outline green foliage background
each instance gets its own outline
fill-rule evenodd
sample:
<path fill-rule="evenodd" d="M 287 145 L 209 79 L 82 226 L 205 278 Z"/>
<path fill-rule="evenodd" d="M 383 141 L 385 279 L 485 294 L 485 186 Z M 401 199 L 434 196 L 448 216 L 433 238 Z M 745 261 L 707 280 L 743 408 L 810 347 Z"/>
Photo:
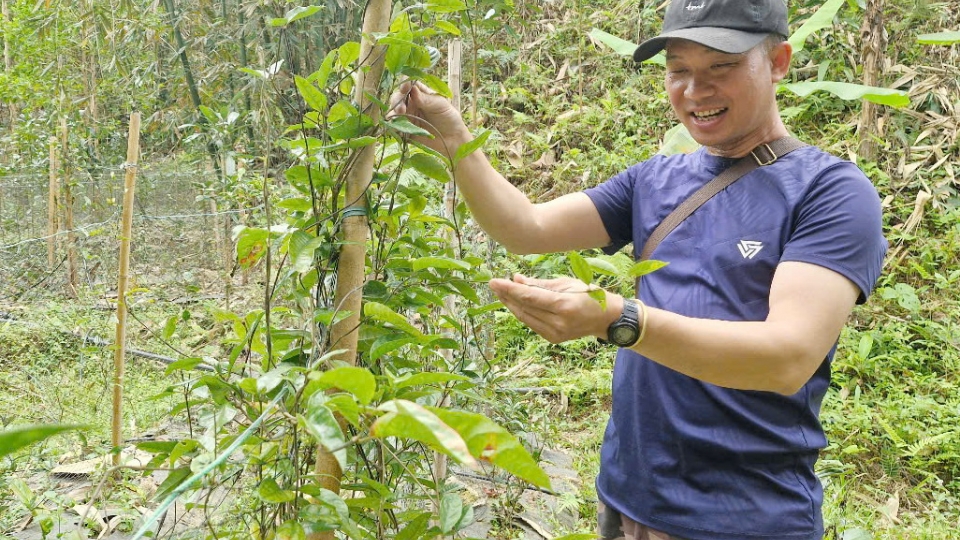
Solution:
<path fill-rule="evenodd" d="M 488 247 L 461 204 L 448 214 L 441 206 L 447 167 L 437 155 L 402 142 L 413 127 L 401 122 L 372 126 L 350 101 L 361 14 L 356 6 L 244 0 L 153 2 L 132 0 L 10 1 L 11 19 L 2 26 L 15 60 L 1 76 L 3 173 L 46 165 L 46 143 L 63 117 L 70 123 L 73 167 L 96 167 L 122 151 L 126 111 L 145 110 L 145 150 L 205 167 L 209 195 L 219 207 L 256 208 L 235 234 L 236 271 L 252 266 L 264 282 L 242 291 L 232 309 L 210 303 L 188 310 L 159 307 L 144 310 L 144 346 L 166 342 L 183 351 L 164 375 L 142 365 L 143 388 L 167 388 L 135 411 L 137 422 L 150 424 L 166 413 L 188 416 L 198 432 L 173 444 L 145 446 L 175 472 L 159 492 L 165 497 L 263 415 L 240 461 L 222 463 L 204 481 L 211 484 L 238 482 L 236 507 L 218 509 L 224 534 L 264 534 L 298 539 L 305 531 L 297 521 L 341 528 L 347 536 L 411 538 L 452 535 L 470 521 L 471 501 L 428 469 L 434 448 L 466 463 L 484 456 L 468 433 L 479 426 L 496 433 L 504 450 L 520 452 L 520 444 L 484 419 L 442 407 L 452 397 L 458 409 L 481 412 L 514 433 L 531 432 L 573 455 L 584 482 L 572 502 L 581 515 L 578 531 L 591 530 L 597 453 L 609 403 L 611 351 L 585 339 L 558 347 L 540 340 L 489 301 L 482 283 L 515 270 L 544 277 L 564 274 L 590 260 L 601 285 L 629 293 L 630 280 L 597 270 L 630 263 L 589 254 L 516 257 Z M 956 29 L 958 3 L 897 0 L 885 3 L 886 62 L 883 84 L 908 92 L 909 106 L 882 109 L 882 124 L 876 133 L 856 133 L 860 104 L 825 93 L 781 95 L 783 116 L 798 137 L 860 164 L 881 192 L 891 255 L 879 288 L 842 334 L 822 418 L 830 441 L 818 469 L 827 487 L 828 538 L 950 538 L 960 523 L 959 299 L 960 209 L 956 176 L 960 104 L 958 45 L 921 45 L 917 36 Z M 413 76 L 446 93 L 429 46 L 441 52 L 456 34 L 464 38 L 464 109 L 480 133 L 489 133 L 485 149 L 505 175 L 537 201 L 581 190 L 658 151 L 673 124 L 657 66 L 637 67 L 589 37 L 594 28 L 633 42 L 658 32 L 659 2 L 442 2 L 396 12 L 382 102 L 402 76 Z M 368 196 L 371 224 L 360 371 L 325 363 L 334 345 L 324 342 L 324 329 L 341 316 L 331 304 L 343 200 L 341 179 L 355 149 L 378 144 L 378 169 Z M 109 354 L 0 325 L 0 367 L 10 389 L 64 387 L 105 368 Z M 825 29 L 806 39 L 789 82 L 859 82 L 862 6 L 850 0 Z M 55 406 L 22 389 L 9 394 L 34 404 L 31 415 L 3 416 L 4 423 L 74 422 L 104 426 L 103 396 L 88 377 L 76 401 Z M 364 496 L 346 502 L 310 484 L 313 442 L 341 449 L 351 487 Z M 37 502 L 5 473 L 0 485 L 6 531 Z M 47 323 L 52 329 L 82 324 L 108 330 L 109 320 L 71 304 Z M 72 435 L 71 450 L 94 451 L 105 435 L 95 427 Z M 516 502 L 508 491 L 495 535 L 509 539 L 519 534 L 508 518 Z M 499 463 L 532 483 L 544 480 L 521 456 Z M 188 55 L 201 102 L 199 108 L 186 91 L 181 53 Z M 806 20 L 821 3 L 791 2 L 793 27 Z M 872 137 L 880 148 L 875 162 L 857 157 L 859 137 Z M 60 300 L 53 294 L 16 313 L 48 313 Z M 30 465 L 23 451 L 0 462 L 10 474 Z M 49 462 L 68 450 L 47 440 L 36 457 Z M 249 164 L 236 174 L 225 174 L 228 151 Z M 920 190 L 933 197 L 918 213 L 915 201 Z M 174 26 L 187 38 L 182 50 L 174 43 Z M 443 307 L 448 296 L 460 302 L 455 313 Z M 194 370 L 212 361 L 214 374 Z M 348 419 L 342 429 L 333 413 Z"/>

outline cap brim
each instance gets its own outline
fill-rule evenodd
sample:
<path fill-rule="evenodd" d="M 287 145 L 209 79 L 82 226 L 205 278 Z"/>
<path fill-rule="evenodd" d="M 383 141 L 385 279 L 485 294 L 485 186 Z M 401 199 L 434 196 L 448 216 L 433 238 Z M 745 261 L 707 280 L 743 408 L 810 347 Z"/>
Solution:
<path fill-rule="evenodd" d="M 697 28 L 686 28 L 664 33 L 641 43 L 634 52 L 633 57 L 636 62 L 642 62 L 652 57 L 665 48 L 668 39 L 681 39 L 688 40 L 725 53 L 738 54 L 748 51 L 764 40 L 770 34 L 748 32 L 726 28 L 710 27 L 699 27 Z"/>

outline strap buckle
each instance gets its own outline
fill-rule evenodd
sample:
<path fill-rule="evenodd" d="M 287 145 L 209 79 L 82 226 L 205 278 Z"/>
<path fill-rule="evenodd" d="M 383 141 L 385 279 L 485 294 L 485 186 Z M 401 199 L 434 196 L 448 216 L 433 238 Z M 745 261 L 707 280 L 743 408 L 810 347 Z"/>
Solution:
<path fill-rule="evenodd" d="M 771 164 L 778 160 L 778 156 L 777 155 L 769 145 L 770 144 L 763 144 L 751 150 L 751 154 L 759 166 L 766 166 Z M 763 158 L 757 155 L 757 151 L 762 149 L 766 149 L 766 153 L 769 153 L 769 158 L 765 157 Z"/>

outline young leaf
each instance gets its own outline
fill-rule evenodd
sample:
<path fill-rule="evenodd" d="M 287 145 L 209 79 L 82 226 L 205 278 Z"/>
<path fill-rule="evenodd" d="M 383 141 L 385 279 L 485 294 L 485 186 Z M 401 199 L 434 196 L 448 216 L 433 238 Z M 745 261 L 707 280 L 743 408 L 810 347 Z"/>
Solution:
<path fill-rule="evenodd" d="M 648 260 L 644 261 L 641 261 L 633 265 L 628 272 L 628 277 L 634 278 L 649 274 L 668 265 L 670 263 L 654 260 Z"/>
<path fill-rule="evenodd" d="M 448 171 L 445 165 L 434 156 L 422 153 L 415 153 L 405 162 L 413 169 L 427 177 L 442 183 L 447 183 L 450 179 Z"/>
<path fill-rule="evenodd" d="M 436 256 L 420 257 L 412 261 L 412 267 L 416 272 L 427 268 L 441 269 L 458 270 L 467 271 L 473 267 L 470 263 L 452 258 Z"/>
<path fill-rule="evenodd" d="M 485 130 L 478 136 L 458 148 L 455 154 L 453 161 L 454 167 L 464 158 L 472 153 L 482 147 L 491 134 L 491 131 Z"/>
<path fill-rule="evenodd" d="M 951 45 L 960 43 L 960 31 L 947 31 L 943 32 L 923 34 L 918 36 L 918 43 L 928 45 Z"/>
<path fill-rule="evenodd" d="M 834 18 L 846 0 L 828 0 L 822 4 L 814 14 L 789 37 L 789 42 L 793 49 L 795 54 L 803 49 L 806 39 L 812 34 L 826 27 L 832 26 Z"/>
<path fill-rule="evenodd" d="M 169 340 L 173 335 L 176 329 L 177 324 L 179 320 L 179 315 L 174 315 L 169 317 L 168 317 L 164 325 L 161 335 L 164 340 Z"/>
<path fill-rule="evenodd" d="M 0 457 L 6 456 L 20 449 L 60 433 L 73 430 L 82 429 L 84 426 L 72 425 L 30 425 L 11 428 L 0 432 Z"/>
<path fill-rule="evenodd" d="M 833 81 L 802 81 L 804 82 L 783 84 L 780 86 L 803 98 L 817 91 L 826 91 L 844 100 L 850 101 L 864 99 L 877 104 L 899 107 L 904 107 L 910 104 L 909 94 L 900 90 L 868 86 L 857 84 Z"/>
<path fill-rule="evenodd" d="M 324 112 L 327 106 L 327 99 L 325 95 L 307 79 L 299 76 L 295 76 L 296 87 L 308 106 L 315 111 Z"/>
<path fill-rule="evenodd" d="M 447 493 L 441 500 L 439 515 L 439 522 L 441 531 L 445 536 L 456 532 L 455 528 L 460 521 L 462 514 L 463 516 L 464 507 L 462 499 L 455 493 Z"/>
<path fill-rule="evenodd" d="M 378 321 L 389 324 L 398 329 L 406 333 L 419 338 L 423 337 L 423 333 L 407 321 L 407 319 L 394 311 L 386 305 L 375 302 L 367 302 L 364 306 L 363 310 L 365 316 Z"/>
<path fill-rule="evenodd" d="M 467 444 L 459 433 L 446 424 L 433 412 L 416 403 L 404 400 L 391 400 L 378 408 L 388 413 L 380 418 L 369 428 L 371 435 L 378 438 L 395 437 L 419 441 L 451 457 L 460 463 L 474 469 L 478 466 L 476 461 L 469 450 Z"/>
<path fill-rule="evenodd" d="M 604 289 L 600 288 L 594 288 L 587 293 L 593 299 L 600 305 L 601 309 L 606 309 L 606 293 Z"/>
<path fill-rule="evenodd" d="M 317 441 L 321 445 L 329 451 L 332 451 L 342 470 L 347 470 L 347 459 L 344 436 L 340 426 L 334 414 L 324 403 L 326 397 L 323 392 L 317 392 L 309 399 L 305 413 L 300 416 L 302 423 L 307 430 Z"/>
<path fill-rule="evenodd" d="M 441 372 L 420 372 L 395 382 L 395 387 L 399 389 L 411 386 L 417 386 L 431 384 L 440 384 L 452 381 L 470 381 L 468 377 L 451 373 Z"/>
<path fill-rule="evenodd" d="M 594 271 L 601 274 L 614 277 L 618 276 L 620 273 L 618 269 L 614 264 L 607 260 L 595 257 L 585 258 L 585 260 Z"/>
<path fill-rule="evenodd" d="M 391 120 L 386 120 L 382 123 L 388 127 L 401 133 L 403 133 L 418 136 L 425 136 L 430 138 L 434 138 L 428 131 L 415 125 L 408 119 L 404 117 L 398 117 Z"/>
<path fill-rule="evenodd" d="M 574 252 L 568 252 L 566 255 L 572 271 L 575 276 L 589 286 L 594 280 L 594 273 L 588 262 L 578 253 Z"/>
<path fill-rule="evenodd" d="M 376 381 L 374 375 L 368 370 L 364 368 L 349 366 L 343 366 L 326 371 L 319 377 L 319 381 L 332 387 L 335 387 L 348 392 L 354 395 L 360 403 L 367 405 L 371 402 L 376 392 Z"/>
<path fill-rule="evenodd" d="M 429 407 L 441 420 L 459 433 L 466 442 L 471 454 L 478 459 L 491 463 L 512 474 L 537 486 L 550 489 L 550 479 L 517 439 L 503 428 L 480 414 Z"/>
<path fill-rule="evenodd" d="M 293 501 L 296 497 L 295 492 L 288 490 L 284 490 L 279 486 L 274 478 L 270 477 L 265 477 L 258 486 L 257 493 L 260 499 L 268 503 L 279 504 Z"/>

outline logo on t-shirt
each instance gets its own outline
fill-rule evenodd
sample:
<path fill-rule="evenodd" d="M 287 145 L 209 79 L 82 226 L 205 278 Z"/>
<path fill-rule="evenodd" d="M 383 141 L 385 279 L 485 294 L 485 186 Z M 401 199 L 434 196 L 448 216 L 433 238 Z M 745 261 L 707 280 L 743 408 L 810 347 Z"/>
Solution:
<path fill-rule="evenodd" d="M 746 259 L 752 259 L 763 249 L 763 243 L 758 241 L 741 240 L 738 245 L 739 250 L 742 256 Z"/>

